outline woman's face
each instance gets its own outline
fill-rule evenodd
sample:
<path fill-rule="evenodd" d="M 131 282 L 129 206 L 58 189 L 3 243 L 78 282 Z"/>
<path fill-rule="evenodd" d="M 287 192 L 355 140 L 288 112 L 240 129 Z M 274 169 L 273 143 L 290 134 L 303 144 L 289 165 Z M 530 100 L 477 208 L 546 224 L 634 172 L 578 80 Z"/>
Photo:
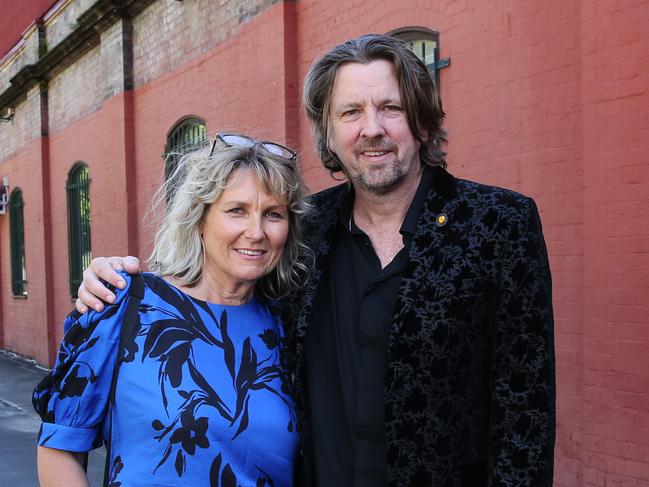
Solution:
<path fill-rule="evenodd" d="M 285 202 L 279 200 L 273 195 L 265 192 L 257 175 L 251 170 L 241 169 L 232 173 L 228 185 L 218 200 L 211 204 L 204 218 L 201 229 L 205 247 L 205 271 L 210 274 L 227 289 L 235 289 L 255 284 L 259 279 L 268 274 L 277 266 L 288 236 L 289 228 L 289 213 Z"/>

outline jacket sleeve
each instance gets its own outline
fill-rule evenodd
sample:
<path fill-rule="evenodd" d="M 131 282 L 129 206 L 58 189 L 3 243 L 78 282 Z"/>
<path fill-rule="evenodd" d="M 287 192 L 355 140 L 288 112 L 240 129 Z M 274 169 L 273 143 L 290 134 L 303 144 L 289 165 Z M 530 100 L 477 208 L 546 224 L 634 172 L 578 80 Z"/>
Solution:
<path fill-rule="evenodd" d="M 501 293 L 494 331 L 492 373 L 492 404 L 490 438 L 490 475 L 488 486 L 510 486 L 551 487 L 553 476 L 553 457 L 555 437 L 555 367 L 551 280 L 548 259 L 537 208 L 532 199 L 527 199 L 519 218 L 511 224 L 505 254 L 502 258 L 500 279 Z"/>
<path fill-rule="evenodd" d="M 38 445 L 74 452 L 85 452 L 102 445 L 101 429 L 105 418 L 114 368 L 117 357 L 121 328 L 126 307 L 130 278 L 126 276 L 127 288 L 118 292 L 116 302 L 108 306 L 100 313 L 92 311 L 84 315 L 72 313 L 66 320 L 67 328 L 62 341 L 54 368 L 35 388 L 32 399 L 35 408 L 43 421 L 38 436 Z"/>

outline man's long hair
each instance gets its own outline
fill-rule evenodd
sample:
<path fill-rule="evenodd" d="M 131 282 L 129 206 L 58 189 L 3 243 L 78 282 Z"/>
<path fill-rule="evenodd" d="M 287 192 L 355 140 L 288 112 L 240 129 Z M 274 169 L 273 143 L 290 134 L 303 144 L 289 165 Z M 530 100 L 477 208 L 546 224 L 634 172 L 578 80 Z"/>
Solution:
<path fill-rule="evenodd" d="M 445 154 L 441 147 L 446 143 L 446 132 L 442 127 L 445 114 L 443 110 L 435 82 L 425 65 L 402 40 L 389 35 L 369 34 L 348 41 L 336 46 L 314 62 L 305 79 L 303 97 L 307 114 L 311 122 L 316 148 L 325 167 L 333 173 L 343 170 L 341 162 L 328 148 L 330 106 L 333 87 L 337 71 L 343 65 L 350 63 L 368 64 L 377 60 L 385 60 L 392 63 L 399 85 L 401 98 L 411 132 L 420 145 L 420 157 L 422 164 L 446 167 Z"/>

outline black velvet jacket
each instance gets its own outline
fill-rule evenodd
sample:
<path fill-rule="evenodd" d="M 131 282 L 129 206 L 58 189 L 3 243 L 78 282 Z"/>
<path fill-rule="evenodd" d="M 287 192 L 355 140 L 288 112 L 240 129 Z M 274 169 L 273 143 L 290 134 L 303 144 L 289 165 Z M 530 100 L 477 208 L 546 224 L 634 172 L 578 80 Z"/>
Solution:
<path fill-rule="evenodd" d="M 396 303 L 387 352 L 385 376 L 385 424 L 389 484 L 395 486 L 513 486 L 548 487 L 552 485 L 555 430 L 555 390 L 553 325 L 550 271 L 537 208 L 532 200 L 515 192 L 455 178 L 441 168 L 435 168 L 433 187 L 425 201 L 409 253 L 409 261 Z M 313 195 L 314 210 L 307 219 L 305 236 L 316 257 L 315 268 L 307 285 L 286 300 L 287 326 L 292 347 L 306 474 L 309 479 L 310 435 L 304 363 L 304 345 L 313 302 L 336 230 L 336 204 L 346 191 L 344 184 Z"/>

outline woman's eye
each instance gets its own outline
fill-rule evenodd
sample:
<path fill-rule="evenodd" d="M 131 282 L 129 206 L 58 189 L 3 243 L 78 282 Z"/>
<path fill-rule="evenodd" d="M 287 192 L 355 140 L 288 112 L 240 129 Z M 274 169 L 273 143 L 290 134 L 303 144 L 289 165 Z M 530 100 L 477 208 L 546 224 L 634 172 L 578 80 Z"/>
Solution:
<path fill-rule="evenodd" d="M 281 219 L 285 218 L 285 217 L 284 213 L 272 210 L 270 210 L 266 212 L 266 216 L 269 218 L 274 219 Z"/>
<path fill-rule="evenodd" d="M 228 210 L 227 213 L 234 215 L 240 215 L 244 212 L 242 208 L 236 207 L 238 208 L 233 208 Z"/>

